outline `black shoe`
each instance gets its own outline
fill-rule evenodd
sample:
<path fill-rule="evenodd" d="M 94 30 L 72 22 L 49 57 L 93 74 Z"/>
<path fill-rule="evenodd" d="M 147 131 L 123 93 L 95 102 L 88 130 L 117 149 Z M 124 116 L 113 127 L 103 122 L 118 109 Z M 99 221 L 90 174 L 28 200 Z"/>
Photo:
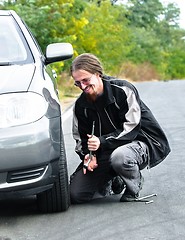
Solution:
<path fill-rule="evenodd" d="M 137 194 L 135 194 L 131 193 L 128 189 L 126 189 L 122 196 L 120 200 L 120 202 L 132 202 L 137 200 L 138 197 L 139 199 L 139 193 L 143 186 L 144 180 L 144 179 L 141 174 L 140 177 L 139 190 Z"/>
<path fill-rule="evenodd" d="M 137 201 L 135 200 L 139 197 L 139 193 L 138 193 L 134 195 L 132 194 L 126 189 L 122 196 L 120 200 L 120 202 L 130 202 Z"/>
<path fill-rule="evenodd" d="M 112 181 L 112 185 L 111 189 L 112 187 L 112 192 L 115 194 L 119 194 L 124 190 L 125 186 L 124 182 L 120 176 L 117 176 L 113 178 Z"/>

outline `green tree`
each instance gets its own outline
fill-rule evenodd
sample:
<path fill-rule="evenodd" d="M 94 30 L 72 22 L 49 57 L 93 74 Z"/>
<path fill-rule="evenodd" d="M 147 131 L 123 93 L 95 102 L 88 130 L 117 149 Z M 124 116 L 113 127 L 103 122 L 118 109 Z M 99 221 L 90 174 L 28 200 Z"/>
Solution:
<path fill-rule="evenodd" d="M 69 42 L 73 45 L 74 51 L 74 57 L 83 52 L 90 52 L 95 54 L 103 61 L 106 72 L 115 75 L 120 72 L 121 67 L 128 62 L 132 62 L 126 66 L 137 68 L 142 67 L 144 63 L 159 73 L 162 79 L 179 78 L 185 77 L 183 65 L 184 65 L 185 53 L 183 50 L 185 47 L 185 42 L 181 40 L 185 34 L 185 30 L 178 28 L 179 9 L 174 4 L 170 4 L 164 7 L 159 0 L 128 0 L 128 5 L 118 4 L 116 0 L 26 0 L 21 0 L 13 1 L 9 0 L 4 2 L 1 8 L 6 9 L 14 9 L 25 21 L 35 36 L 44 52 L 47 45 L 53 42 Z M 70 61 L 56 63 L 53 66 L 59 73 L 64 70 L 68 71 L 69 67 Z"/>
<path fill-rule="evenodd" d="M 83 10 L 85 6 L 84 3 L 78 0 L 30 0 L 18 0 L 15 2 L 10 1 L 4 4 L 4 9 L 12 9 L 16 11 L 22 18 L 27 24 L 36 38 L 40 45 L 43 52 L 45 52 L 46 46 L 51 43 L 56 42 L 68 42 L 72 44 L 75 51 L 79 47 L 75 45 L 77 37 L 83 33 L 83 29 L 87 22 L 86 18 L 81 18 L 80 15 Z M 69 61 L 52 64 L 58 74 L 62 71 L 69 68 L 70 61 Z"/>
<path fill-rule="evenodd" d="M 78 54 L 84 52 L 90 52 L 96 54 L 104 62 L 104 66 L 106 70 L 110 73 L 116 73 L 120 65 L 125 59 L 127 54 L 130 50 L 130 35 L 129 30 L 127 26 L 127 20 L 124 14 L 125 10 L 123 6 L 114 6 L 108 1 L 104 1 L 99 5 L 96 3 L 89 3 L 86 7 L 85 11 L 83 11 L 81 17 L 87 19 L 88 19 L 88 24 L 84 25 L 83 34 L 79 35 L 78 36 L 76 44 L 79 46 L 78 50 Z"/>
<path fill-rule="evenodd" d="M 179 7 L 178 7 L 173 3 L 171 3 L 167 5 L 168 6 L 164 8 L 164 12 L 163 14 L 164 20 L 168 25 L 173 26 L 178 28 L 178 23 L 180 14 L 180 10 Z"/>
<path fill-rule="evenodd" d="M 132 40 L 134 44 L 134 47 L 128 56 L 131 61 L 138 64 L 142 63 L 147 62 L 151 63 L 157 70 L 160 75 L 162 79 L 173 78 L 169 75 L 173 72 L 179 72 L 177 62 L 173 66 L 173 71 L 172 69 L 171 58 L 173 57 L 182 59 L 183 52 L 180 57 L 179 52 L 176 46 L 178 46 L 183 35 L 183 31 L 179 31 L 178 24 L 179 10 L 174 4 L 170 4 L 166 7 L 162 6 L 159 0 L 130 0 L 127 9 L 128 9 L 128 13 L 127 17 L 130 21 L 130 29 L 132 32 Z"/>
<path fill-rule="evenodd" d="M 41 47 L 44 52 L 46 47 L 49 43 L 56 42 L 65 41 L 73 43 L 75 39 L 75 34 L 71 34 L 68 30 L 68 24 L 72 29 L 72 23 L 75 24 L 71 20 L 71 15 L 76 11 L 74 7 L 74 0 L 49 0 L 51 1 L 45 0 L 18 0 L 14 3 L 9 3 L 5 4 L 6 8 L 11 8 L 15 10 L 24 20 L 32 31 L 34 35 L 38 41 Z M 80 32 L 80 27 L 79 30 Z"/>
<path fill-rule="evenodd" d="M 162 15 L 164 11 L 164 7 L 163 6 L 159 0 L 128 0 L 128 16 L 127 16 L 130 22 L 130 24 L 136 27 L 143 28 L 151 28 L 158 24 L 159 19 L 161 15 Z"/>

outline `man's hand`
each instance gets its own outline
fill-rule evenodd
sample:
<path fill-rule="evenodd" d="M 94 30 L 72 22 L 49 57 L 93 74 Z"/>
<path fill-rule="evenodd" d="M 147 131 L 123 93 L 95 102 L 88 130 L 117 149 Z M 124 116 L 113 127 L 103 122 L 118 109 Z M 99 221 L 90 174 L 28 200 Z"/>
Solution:
<path fill-rule="evenodd" d="M 100 146 L 100 142 L 99 138 L 93 135 L 94 136 L 87 134 L 89 135 L 87 135 L 89 139 L 88 140 L 87 145 L 88 143 L 88 148 L 90 151 L 94 151 L 98 150 L 98 149 Z"/>
<path fill-rule="evenodd" d="M 87 166 L 87 168 L 83 167 L 83 173 L 86 174 L 87 170 L 92 172 L 94 169 L 98 167 L 96 156 L 93 156 L 93 154 L 91 160 Z M 88 153 L 86 156 L 85 154 L 84 163 L 85 164 L 89 161 L 89 157 L 90 157 Z"/>

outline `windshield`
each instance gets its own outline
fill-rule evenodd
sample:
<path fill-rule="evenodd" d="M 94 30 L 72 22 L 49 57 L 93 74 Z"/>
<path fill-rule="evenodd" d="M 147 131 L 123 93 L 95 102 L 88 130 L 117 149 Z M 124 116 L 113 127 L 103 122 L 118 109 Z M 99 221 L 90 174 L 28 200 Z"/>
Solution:
<path fill-rule="evenodd" d="M 33 62 L 33 59 L 26 42 L 19 27 L 18 27 L 16 23 L 11 16 L 1 16 L 0 19 L 0 65 L 19 64 L 28 63 Z"/>

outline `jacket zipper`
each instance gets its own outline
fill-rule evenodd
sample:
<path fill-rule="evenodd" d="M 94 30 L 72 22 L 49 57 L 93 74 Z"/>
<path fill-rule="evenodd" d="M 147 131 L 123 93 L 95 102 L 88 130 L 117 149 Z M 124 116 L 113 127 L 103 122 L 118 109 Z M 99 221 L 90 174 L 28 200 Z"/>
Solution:
<path fill-rule="evenodd" d="M 116 128 L 111 119 L 108 113 L 104 107 L 104 110 L 111 124 L 114 128 L 115 130 Z"/>
<path fill-rule="evenodd" d="M 155 145 L 159 146 L 160 148 L 161 146 L 160 142 L 159 142 L 154 138 L 147 133 L 143 130 L 141 128 L 141 132 L 143 133 L 143 136 L 144 134 L 146 138 L 147 137 L 151 139 Z"/>

